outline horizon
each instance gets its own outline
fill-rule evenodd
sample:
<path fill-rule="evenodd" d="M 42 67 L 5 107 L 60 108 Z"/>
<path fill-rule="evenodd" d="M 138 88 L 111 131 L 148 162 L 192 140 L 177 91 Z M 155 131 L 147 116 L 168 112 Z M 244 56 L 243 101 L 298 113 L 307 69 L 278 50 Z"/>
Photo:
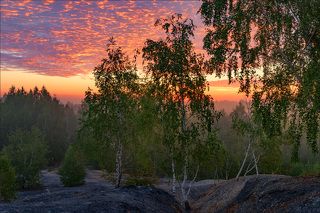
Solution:
<path fill-rule="evenodd" d="M 12 85 L 15 89 L 19 89 L 23 88 L 27 93 L 29 90 L 33 90 L 36 86 L 40 90 L 43 86 L 47 89 L 51 96 L 56 98 L 60 101 L 59 102 L 65 105 L 69 103 L 76 106 L 81 105 L 82 102 L 84 97 L 83 96 L 71 95 L 57 95 L 51 92 L 46 85 L 37 85 L 33 87 L 27 88 L 23 86 L 18 86 Z M 228 100 L 224 99 L 218 100 L 214 100 L 214 102 L 216 110 L 225 112 L 228 114 L 230 114 L 240 102 L 244 102 L 248 101 L 248 98 L 244 97 L 242 99 L 236 100 Z M 5 91 L 0 97 L 0 99 L 4 97 L 8 91 Z"/>

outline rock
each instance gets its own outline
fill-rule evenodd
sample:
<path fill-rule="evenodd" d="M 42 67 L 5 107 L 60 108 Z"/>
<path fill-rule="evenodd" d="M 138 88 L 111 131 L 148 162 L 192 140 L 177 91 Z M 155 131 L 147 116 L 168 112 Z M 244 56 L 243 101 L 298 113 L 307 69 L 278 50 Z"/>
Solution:
<path fill-rule="evenodd" d="M 55 213 L 66 212 L 78 212 L 82 213 L 95 212 L 160 212 L 167 213 L 182 212 L 182 208 L 179 203 L 175 200 L 173 196 L 163 190 L 152 187 L 138 187 L 134 186 L 130 187 L 114 188 L 114 186 L 103 179 L 98 171 L 88 171 L 88 174 L 86 178 L 86 184 L 82 186 L 72 187 L 63 187 L 60 182 L 59 177 L 53 170 L 52 172 L 44 171 L 42 173 L 43 186 L 42 190 L 34 191 L 26 191 L 18 193 L 18 198 L 11 203 L 6 203 L 0 202 L 0 213 L 11 213 L 16 212 L 33 213 L 48 212 Z"/>
<path fill-rule="evenodd" d="M 110 183 L 101 178 L 101 171 L 88 171 L 85 185 L 74 187 L 63 187 L 59 180 L 59 176 L 54 172 L 43 171 L 43 190 L 18 192 L 18 199 L 11 203 L 0 203 L 0 213 L 23 212 L 29 213 L 46 212 L 50 212 L 54 213 L 61 212 L 131 212 L 183 212 L 183 208 L 179 202 L 179 194 L 176 199 L 169 193 L 171 188 L 167 180 L 163 181 L 157 186 L 163 189 L 151 187 L 135 186 L 116 188 Z M 276 212 L 311 212 L 320 213 L 320 177 L 292 177 L 277 175 L 260 175 L 256 176 L 243 177 L 238 180 L 233 179 L 228 181 L 220 180 L 205 180 L 197 182 L 194 184 L 189 197 L 189 201 L 192 212 Z"/>
<path fill-rule="evenodd" d="M 192 208 L 194 212 L 260 212 L 320 212 L 320 177 L 292 177 L 277 175 L 261 175 L 259 176 L 252 176 L 240 178 L 238 181 L 234 179 L 220 183 L 207 189 L 199 198 L 199 199 L 192 202 Z"/>
<path fill-rule="evenodd" d="M 0 203 L 0 212 L 49 212 L 81 212 L 85 213 L 90 212 L 182 212 L 180 205 L 175 201 L 174 197 L 163 190 L 151 187 L 126 187 L 117 189 L 113 188 L 105 188 L 107 186 L 92 185 L 88 185 L 69 188 L 63 188 L 49 194 L 45 192 L 34 195 L 25 195 L 27 197 L 23 199 L 18 199 L 11 203 Z"/>

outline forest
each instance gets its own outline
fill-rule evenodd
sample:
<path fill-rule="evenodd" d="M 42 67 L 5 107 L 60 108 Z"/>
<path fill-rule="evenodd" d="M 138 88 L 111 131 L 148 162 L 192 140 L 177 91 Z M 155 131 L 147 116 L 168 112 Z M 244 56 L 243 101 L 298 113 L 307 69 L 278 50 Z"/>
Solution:
<path fill-rule="evenodd" d="M 86 168 L 104 170 L 107 179 L 117 187 L 128 185 L 154 185 L 160 177 L 170 179 L 172 194 L 179 192 L 186 207 L 193 182 L 208 179 L 230 179 L 259 174 L 278 174 L 292 176 L 320 176 L 319 136 L 320 110 L 320 42 L 319 1 L 311 1 L 315 6 L 305 1 L 280 1 L 279 5 L 267 1 L 253 1 L 203 0 L 199 12 L 207 29 L 203 42 L 204 53 L 196 53 L 192 37 L 197 29 L 192 20 L 177 14 L 156 20 L 155 27 L 163 30 L 162 38 L 158 40 L 147 39 L 142 47 L 132 58 L 117 43 L 117 38 L 110 38 L 105 46 L 105 55 L 93 70 L 96 90 L 88 88 L 80 105 L 64 104 L 48 91 L 45 86 L 27 91 L 13 86 L 0 100 L 1 119 L 0 126 L 0 196 L 5 200 L 13 200 L 17 190 L 36 189 L 40 187 L 40 171 L 44 169 L 52 170 L 58 169 L 64 186 L 75 186 L 83 184 Z M 239 102 L 231 113 L 215 109 L 215 99 L 206 93 L 208 86 L 207 75 L 228 76 L 230 84 L 240 82 L 239 92 L 247 95 L 247 99 Z M 138 67 L 143 67 L 143 76 L 138 73 Z M 143 62 L 138 64 L 140 56 Z"/>

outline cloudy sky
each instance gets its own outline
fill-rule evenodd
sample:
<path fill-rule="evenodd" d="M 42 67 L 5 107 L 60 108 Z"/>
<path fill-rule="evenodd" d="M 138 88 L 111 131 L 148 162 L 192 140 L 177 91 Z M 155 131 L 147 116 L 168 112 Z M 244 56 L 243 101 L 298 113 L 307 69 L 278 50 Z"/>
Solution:
<path fill-rule="evenodd" d="M 68 100 L 78 102 L 83 98 L 84 91 L 89 87 L 94 87 L 94 82 L 91 75 L 92 70 L 100 61 L 104 54 L 105 42 L 112 35 L 122 47 L 131 55 L 135 48 L 142 48 L 146 38 L 158 39 L 164 36 L 161 30 L 154 27 L 154 23 L 157 18 L 164 18 L 175 13 L 180 13 L 187 18 L 192 18 L 197 26 L 194 41 L 196 50 L 202 52 L 202 39 L 205 33 L 205 29 L 201 22 L 200 15 L 196 13 L 201 5 L 201 1 L 131 1 L 89 0 L 1 0 L 1 94 L 5 93 L 12 84 L 18 87 L 23 86 L 27 89 L 37 86 L 45 85 L 50 91 L 64 101 Z M 209 76 L 211 88 L 210 93 L 218 100 L 238 100 L 243 96 L 237 95 L 237 85 L 227 85 L 225 80 L 217 79 L 213 76 Z"/>

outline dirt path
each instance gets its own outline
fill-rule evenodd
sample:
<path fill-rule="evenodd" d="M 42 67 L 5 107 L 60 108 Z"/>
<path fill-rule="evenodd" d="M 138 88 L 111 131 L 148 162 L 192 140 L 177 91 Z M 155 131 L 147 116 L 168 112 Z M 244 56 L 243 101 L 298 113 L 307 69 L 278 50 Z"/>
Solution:
<path fill-rule="evenodd" d="M 49 171 L 47 170 L 42 170 L 41 173 L 41 182 L 44 187 L 48 188 L 52 188 L 63 187 L 62 183 L 60 181 L 60 177 L 56 170 Z M 111 186 L 112 184 L 107 182 L 103 177 L 103 172 L 100 170 L 86 170 L 86 174 L 85 181 L 87 183 L 99 183 L 99 184 L 103 183 L 107 184 Z"/>

